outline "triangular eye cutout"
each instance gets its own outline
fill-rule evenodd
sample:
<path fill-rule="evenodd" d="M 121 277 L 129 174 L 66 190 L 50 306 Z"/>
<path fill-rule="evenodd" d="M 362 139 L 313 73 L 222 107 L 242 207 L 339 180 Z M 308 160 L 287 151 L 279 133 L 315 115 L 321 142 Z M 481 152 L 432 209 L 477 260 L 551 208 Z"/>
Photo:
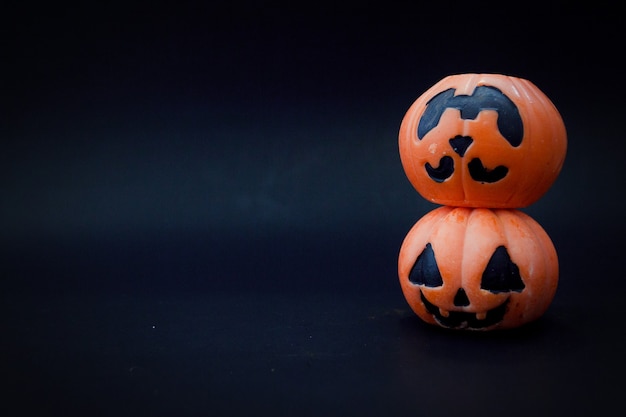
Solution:
<path fill-rule="evenodd" d="M 489 291 L 493 293 L 512 292 L 510 291 L 520 292 L 526 287 L 519 273 L 519 269 L 517 265 L 513 263 L 505 247 L 500 245 L 495 251 L 487 265 L 482 275 L 481 288 Z"/>
<path fill-rule="evenodd" d="M 443 285 L 443 280 L 440 274 L 433 249 L 430 243 L 427 243 L 424 250 L 422 252 L 418 257 L 409 275 L 409 279 L 412 283 L 429 287 L 438 287 Z"/>

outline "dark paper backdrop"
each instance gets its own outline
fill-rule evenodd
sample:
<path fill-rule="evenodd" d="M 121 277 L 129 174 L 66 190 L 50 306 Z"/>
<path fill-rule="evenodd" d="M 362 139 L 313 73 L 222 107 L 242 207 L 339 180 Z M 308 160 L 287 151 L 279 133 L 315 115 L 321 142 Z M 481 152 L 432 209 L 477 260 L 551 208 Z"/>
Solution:
<path fill-rule="evenodd" d="M 398 394 L 419 387 L 430 410 L 461 412 L 465 408 L 437 391 L 473 375 L 485 377 L 463 397 L 469 413 L 478 409 L 483 386 L 491 386 L 493 407 L 505 410 L 518 387 L 535 398 L 518 402 L 508 413 L 521 413 L 543 400 L 553 412 L 593 414 L 597 404 L 620 406 L 623 370 L 624 212 L 624 94 L 623 65 L 624 13 L 619 6 L 563 4 L 422 2 L 331 4 L 292 1 L 292 5 L 226 2 L 64 5 L 11 2 L 1 8 L 0 272 L 5 340 L 2 352 L 13 399 L 46 415 L 66 415 L 78 405 L 113 416 L 152 406 L 159 411 L 191 409 L 250 415 L 248 408 L 309 405 L 310 415 L 326 415 L 337 404 L 336 387 L 362 416 L 373 412 L 372 398 L 392 409 Z M 420 197 L 406 179 L 398 156 L 397 135 L 403 114 L 420 94 L 446 75 L 464 72 L 499 72 L 532 80 L 557 105 L 568 129 L 569 147 L 562 174 L 544 197 L 526 209 L 551 235 L 561 259 L 561 281 L 543 334 L 499 339 L 448 338 L 397 319 L 394 312 L 407 310 L 396 278 L 398 248 L 410 227 L 433 206 Z M 278 356 L 272 349 L 291 353 L 299 336 L 314 344 L 310 356 Z M 367 313 L 374 308 L 390 311 L 376 328 Z M 420 375 L 424 368 L 434 372 L 420 384 L 408 375 Z M 168 320 L 173 324 L 162 340 L 153 338 Z M 375 304 L 355 302 L 355 294 L 370 294 Z M 330 347 L 347 356 L 319 358 Z M 248 399 L 242 402 L 236 387 L 243 387 Z M 126 399 L 137 408 L 115 407 Z M 324 327 L 345 319 L 346 327 Z M 540 374 L 544 385 L 530 384 Z M 494 376 L 498 386 L 483 379 Z"/>
<path fill-rule="evenodd" d="M 620 160 L 625 148 L 619 123 L 624 107 L 620 44 L 622 12 L 563 5 L 515 9 L 470 5 L 461 7 L 352 5 L 327 7 L 314 2 L 287 6 L 207 2 L 189 5 L 65 6 L 55 4 L 5 13 L 2 150 L 0 164 L 2 244 L 10 251 L 42 255 L 41 262 L 57 262 L 68 251 L 78 251 L 72 262 L 91 257 L 111 268 L 154 268 L 151 257 L 167 247 L 186 256 L 182 266 L 160 254 L 154 261 L 170 268 L 191 268 L 200 286 L 221 280 L 211 269 L 253 268 L 250 285 L 282 286 L 283 274 L 263 273 L 264 284 L 257 282 L 264 264 L 303 255 L 313 265 L 341 261 L 340 251 L 364 249 L 380 253 L 389 263 L 411 224 L 432 208 L 412 188 L 403 174 L 397 151 L 397 129 L 406 109 L 425 89 L 448 74 L 463 72 L 500 72 L 530 79 L 559 107 L 569 132 L 569 149 L 563 173 L 546 196 L 527 210 L 554 236 L 623 228 L 624 204 L 617 191 L 623 188 Z M 362 286 L 388 286 L 394 277 L 360 276 Z M 144 247 L 136 255 L 147 256 L 145 260 L 123 260 L 124 245 Z M 165 276 L 155 277 L 152 285 L 179 286 Z M 51 289 L 71 284 L 60 278 L 41 284 Z M 305 256 L 297 248 L 306 246 L 323 252 Z M 319 285 L 343 285 L 319 277 Z M 345 283 L 358 284 L 349 273 Z M 359 262 L 374 262 L 369 255 Z"/>

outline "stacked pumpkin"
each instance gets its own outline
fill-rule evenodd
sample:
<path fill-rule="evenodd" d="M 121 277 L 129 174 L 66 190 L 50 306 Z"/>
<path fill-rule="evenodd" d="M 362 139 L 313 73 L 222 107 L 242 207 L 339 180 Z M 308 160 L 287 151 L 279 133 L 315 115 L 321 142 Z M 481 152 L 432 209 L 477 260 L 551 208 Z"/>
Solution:
<path fill-rule="evenodd" d="M 421 196 L 439 206 L 417 221 L 405 237 L 399 253 L 398 270 L 402 291 L 412 310 L 427 323 L 454 329 L 487 330 L 513 328 L 535 320 L 544 314 L 554 297 L 557 287 L 559 272 L 557 253 L 549 236 L 533 218 L 519 210 L 537 201 L 551 186 L 560 172 L 565 158 L 567 144 L 566 129 L 557 109 L 544 93 L 528 80 L 499 74 L 460 74 L 446 77 L 430 88 L 413 103 L 402 120 L 399 135 L 399 149 L 402 165 L 409 180 Z"/>

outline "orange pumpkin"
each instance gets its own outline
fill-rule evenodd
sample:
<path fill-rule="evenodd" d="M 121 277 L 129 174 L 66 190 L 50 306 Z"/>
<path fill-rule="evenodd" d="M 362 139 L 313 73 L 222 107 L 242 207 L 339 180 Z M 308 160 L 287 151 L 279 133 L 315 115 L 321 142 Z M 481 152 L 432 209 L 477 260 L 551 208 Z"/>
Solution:
<path fill-rule="evenodd" d="M 529 216 L 518 210 L 508 209 L 469 208 L 444 206 L 435 209 L 424 216 L 412 227 L 401 246 L 398 263 L 399 278 L 403 293 L 412 310 L 426 322 L 448 328 L 483 330 L 514 328 L 537 319 L 546 311 L 556 292 L 558 280 L 558 261 L 556 251 L 550 238 L 541 226 Z"/>
<path fill-rule="evenodd" d="M 499 74 L 460 74 L 446 77 L 430 88 L 411 105 L 402 121 L 399 134 L 399 148 L 402 164 L 409 181 L 422 196 L 431 202 L 444 205 L 471 207 L 514 208 L 526 207 L 540 198 L 555 181 L 563 165 L 567 144 L 566 131 L 562 118 L 553 103 L 531 81 Z"/>

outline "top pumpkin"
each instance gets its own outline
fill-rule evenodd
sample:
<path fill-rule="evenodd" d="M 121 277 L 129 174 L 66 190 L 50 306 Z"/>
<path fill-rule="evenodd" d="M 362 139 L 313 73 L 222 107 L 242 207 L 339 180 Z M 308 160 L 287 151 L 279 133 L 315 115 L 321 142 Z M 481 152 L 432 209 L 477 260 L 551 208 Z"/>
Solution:
<path fill-rule="evenodd" d="M 399 134 L 399 148 L 402 164 L 409 181 L 422 196 L 433 203 L 452 206 L 499 208 L 523 208 L 538 200 L 551 186 L 560 172 L 565 158 L 567 143 L 566 129 L 560 114 L 550 99 L 530 81 L 500 74 L 460 74 L 446 77 L 430 88 L 411 105 L 402 121 Z"/>

